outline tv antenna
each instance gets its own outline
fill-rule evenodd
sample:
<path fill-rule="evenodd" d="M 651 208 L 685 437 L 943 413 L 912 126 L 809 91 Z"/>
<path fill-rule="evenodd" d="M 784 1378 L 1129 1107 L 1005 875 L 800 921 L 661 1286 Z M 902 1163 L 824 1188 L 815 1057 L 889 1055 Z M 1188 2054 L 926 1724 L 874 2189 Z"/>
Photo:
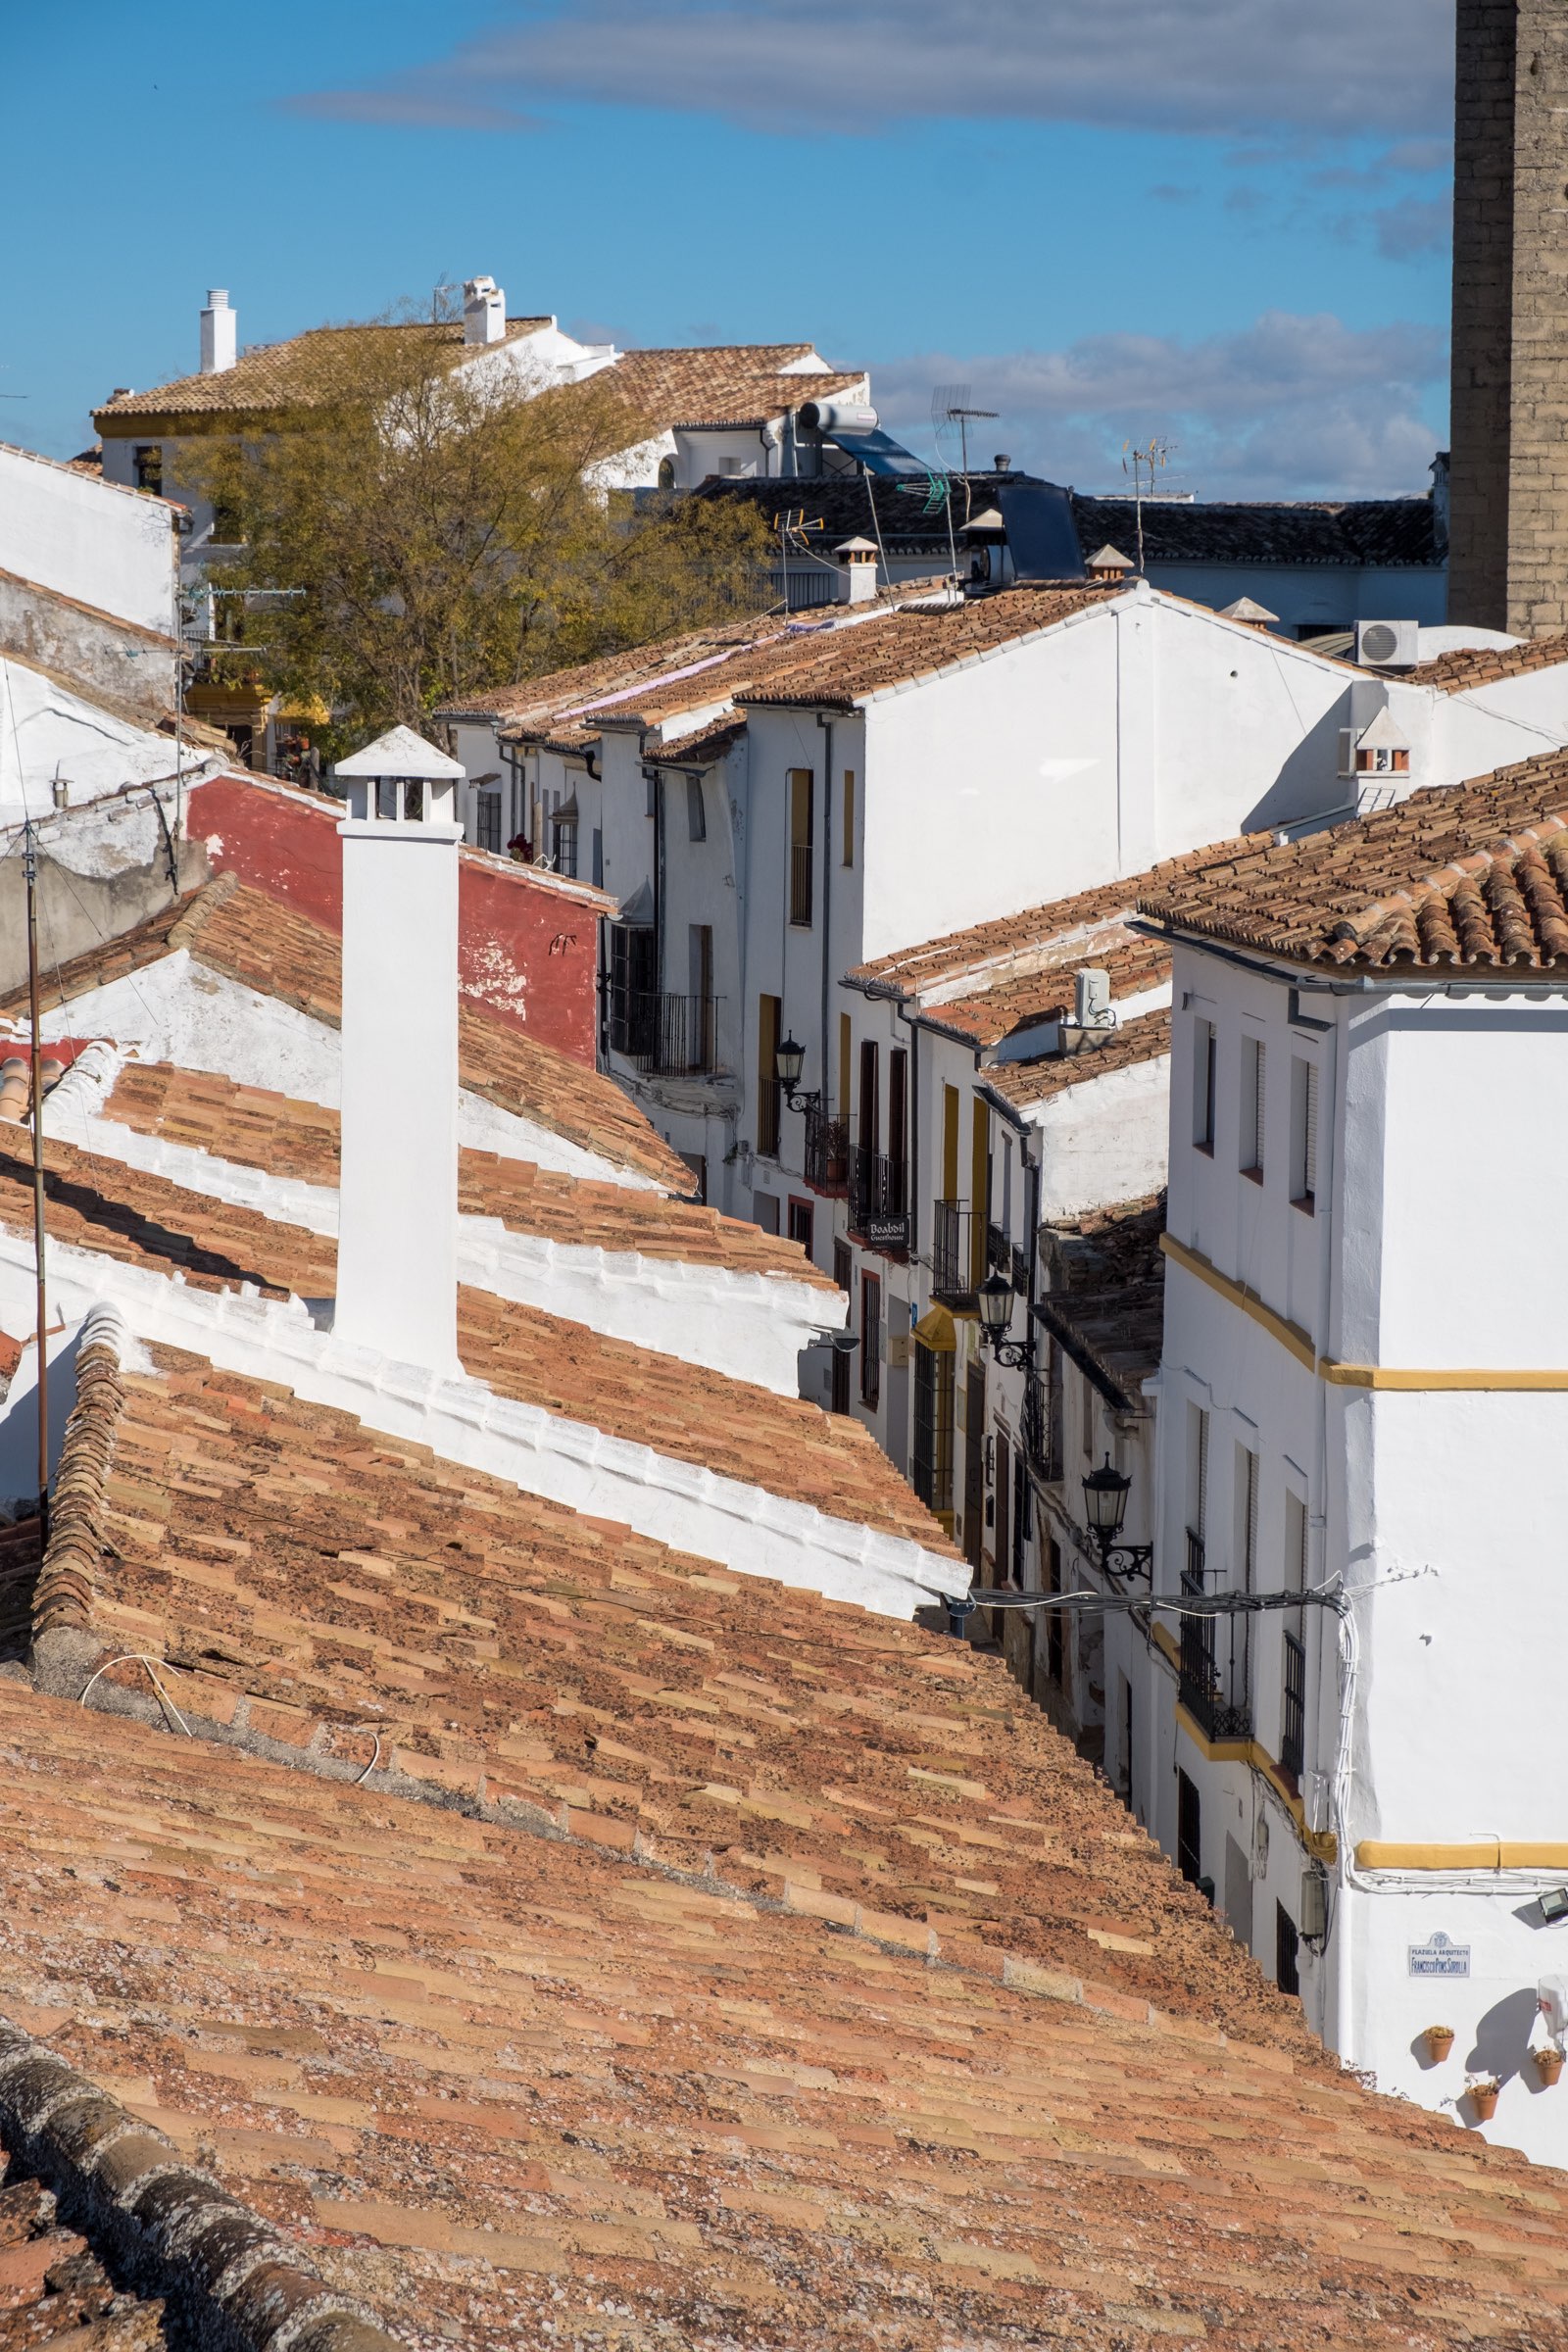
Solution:
<path fill-rule="evenodd" d="M 1145 568 L 1143 511 L 1144 501 L 1154 497 L 1156 476 L 1167 465 L 1178 445 L 1163 436 L 1152 436 L 1145 448 L 1124 441 L 1122 463 L 1124 474 L 1130 474 L 1133 482 L 1137 540 L 1137 568 L 1141 575 Z"/>
<path fill-rule="evenodd" d="M 953 429 L 956 424 L 960 447 L 960 473 L 967 477 L 967 423 L 972 420 L 995 419 L 1000 413 L 971 405 L 971 388 L 966 382 L 936 386 L 932 398 L 932 422 L 940 451 L 950 451 Z"/>

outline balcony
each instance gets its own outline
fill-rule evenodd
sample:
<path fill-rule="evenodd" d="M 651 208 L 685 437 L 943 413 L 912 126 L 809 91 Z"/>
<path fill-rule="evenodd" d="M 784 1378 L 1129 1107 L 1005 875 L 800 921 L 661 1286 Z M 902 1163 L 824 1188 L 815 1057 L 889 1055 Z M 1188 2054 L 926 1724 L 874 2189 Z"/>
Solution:
<path fill-rule="evenodd" d="M 790 922 L 793 926 L 809 928 L 812 922 L 813 858 L 811 844 L 792 844 L 790 855 Z"/>
<path fill-rule="evenodd" d="M 612 999 L 609 1045 L 647 1074 L 711 1074 L 717 1067 L 717 997 L 647 993 L 627 993 Z"/>
<path fill-rule="evenodd" d="M 1061 1433 L 1060 1392 L 1034 1373 L 1027 1380 L 1023 1402 L 1022 1431 L 1025 1456 L 1031 1468 L 1045 1483 L 1059 1483 L 1063 1475 Z"/>
<path fill-rule="evenodd" d="M 1245 1740 L 1252 1735 L 1250 1681 L 1250 1617 L 1239 1614 L 1226 1616 L 1184 1616 L 1180 1622 L 1179 1698 L 1211 1740 Z M 1187 1535 L 1188 1564 L 1181 1577 L 1182 1595 L 1199 1598 L 1207 1591 L 1204 1541 L 1191 1529 Z"/>
<path fill-rule="evenodd" d="M 988 1221 L 986 1227 L 986 1253 L 987 1271 L 1001 1273 L 1004 1278 L 1011 1279 L 1012 1257 L 1010 1244 L 1001 1227 Z"/>
<path fill-rule="evenodd" d="M 965 1203 L 956 1200 L 939 1200 L 933 1202 L 932 1252 L 932 1298 L 947 1306 L 972 1306 L 975 1287 L 973 1275 L 970 1213 Z"/>
<path fill-rule="evenodd" d="M 906 1251 L 909 1238 L 906 1162 L 856 1148 L 850 1152 L 850 1229 L 853 1236 L 868 1247 L 894 1251 Z"/>
<path fill-rule="evenodd" d="M 806 1182 L 816 1192 L 831 1198 L 845 1198 L 849 1189 L 851 1151 L 849 1118 L 828 1115 L 819 1105 L 808 1105 L 805 1114 L 804 1173 Z"/>

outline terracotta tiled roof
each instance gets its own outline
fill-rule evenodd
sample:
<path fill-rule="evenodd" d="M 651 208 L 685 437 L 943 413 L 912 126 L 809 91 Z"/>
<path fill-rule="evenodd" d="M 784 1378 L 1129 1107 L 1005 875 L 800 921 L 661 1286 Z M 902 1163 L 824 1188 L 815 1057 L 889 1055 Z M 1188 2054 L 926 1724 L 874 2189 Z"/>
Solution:
<path fill-rule="evenodd" d="M 1042 630 L 1126 592 L 1113 583 L 1082 586 L 1016 588 L 955 605 L 902 606 L 876 620 L 801 636 L 758 663 L 754 682 L 734 690 L 737 703 L 800 703 L 847 709 L 863 697 L 907 683 Z"/>
<path fill-rule="evenodd" d="M 734 648 L 783 633 L 782 616 L 763 613 L 689 632 L 475 695 L 436 710 L 436 718 L 451 719 L 468 715 L 506 719 L 508 739 L 533 740 L 564 732 L 569 712 L 586 710 L 629 688 L 698 664 Z"/>
<path fill-rule="evenodd" d="M 988 1063 L 981 1074 L 985 1088 L 1021 1110 L 1078 1084 L 1088 1083 L 1138 1063 L 1170 1054 L 1171 1017 L 1168 1005 L 1126 1020 L 1100 1041 L 1086 1042 L 1075 1050 L 1029 1061 Z"/>
<path fill-rule="evenodd" d="M 83 2234 L 59 2223 L 56 2194 L 0 2145 L 0 2339 L 18 2352 L 41 2352 L 54 2345 L 62 2352 L 160 2352 L 167 2343 L 162 2301 L 117 2288 Z"/>
<path fill-rule="evenodd" d="M 1390 810 L 1280 847 L 1229 854 L 1140 901 L 1145 912 L 1177 930 L 1209 935 L 1312 963 L 1388 970 L 1409 967 L 1557 968 L 1568 963 L 1568 755 L 1556 754 L 1501 770 L 1479 784 L 1418 791 Z"/>
<path fill-rule="evenodd" d="M 499 1393 L 625 1441 L 816 1508 L 833 1518 L 909 1540 L 933 1551 L 956 1556 L 942 1531 L 862 1426 L 852 1418 L 825 1415 L 815 1406 L 600 1333 L 543 1310 L 465 1287 L 458 1295 L 459 1349 L 467 1372 Z M 336 1294 L 336 1250 L 331 1240 L 182 1188 L 162 1177 L 50 1139 L 45 1150 L 49 1230 L 57 1241 L 161 1271 L 178 1270 L 195 1287 L 225 1291 L 253 1283 L 265 1296 L 325 1298 Z M 31 1232 L 31 1146 L 27 1132 L 0 1123 L 0 1226 Z"/>
<path fill-rule="evenodd" d="M 354 345 L 368 351 L 409 340 L 433 343 L 457 364 L 466 352 L 463 321 L 317 328 L 277 343 L 245 350 L 233 368 L 214 373 L 195 373 L 147 390 L 121 394 L 93 413 L 98 432 L 115 436 L 125 429 L 144 429 L 154 420 L 275 412 L 318 402 L 338 379 L 335 371 Z M 547 317 L 507 319 L 508 340 L 529 334 L 551 323 Z"/>
<path fill-rule="evenodd" d="M 1437 657 L 1402 674 L 1407 682 L 1435 687 L 1449 692 L 1461 692 L 1568 662 L 1568 633 L 1560 632 L 1524 641 L 1514 647 L 1458 649 Z"/>
<path fill-rule="evenodd" d="M 1041 1319 L 1117 1412 L 1142 1413 L 1148 1409 L 1141 1393 L 1141 1381 L 1159 1366 L 1162 1347 L 1165 1259 L 1159 1244 L 1166 1224 L 1166 1195 L 1161 1193 L 1047 1227 L 1045 1241 L 1049 1287 L 1040 1306 Z"/>
<path fill-rule="evenodd" d="M 759 423 L 808 401 L 849 391 L 864 383 L 865 370 L 783 373 L 788 364 L 810 356 L 810 343 L 769 345 L 658 348 L 626 351 L 615 365 L 613 380 L 632 408 L 660 427 Z"/>
<path fill-rule="evenodd" d="M 1190 563 L 1313 566 L 1442 567 L 1446 551 L 1438 539 L 1435 502 L 1428 496 L 1359 501 L 1235 502 L 1145 502 L 1141 513 L 1145 563 Z M 1131 499 L 1073 495 L 1073 503 L 1081 543 L 1087 552 L 1107 537 L 1128 551 L 1137 549 L 1139 517 Z"/>
<path fill-rule="evenodd" d="M 725 756 L 747 734 L 746 721 L 732 717 L 718 721 L 663 744 L 650 755 L 657 763 L 687 766 L 711 764 Z"/>
<path fill-rule="evenodd" d="M 1131 933 L 1113 922 L 1063 948 L 1057 961 L 1036 971 L 1017 972 L 968 997 L 946 1000 L 920 1014 L 925 1025 L 946 1030 L 988 1051 L 1003 1046 L 1015 1033 L 1054 1019 L 1070 1016 L 1074 1003 L 1074 974 L 1088 965 L 1107 971 L 1113 1000 L 1156 988 L 1170 977 L 1170 956 L 1163 943 Z"/>
<path fill-rule="evenodd" d="M 1063 2343 L 1097 2352 L 1182 2337 L 1256 2352 L 1349 2341 L 1368 2352 L 1540 2346 L 1560 2339 L 1568 2294 L 1568 2191 L 1559 2176 L 1367 2091 L 1283 2032 L 1275 2044 L 1075 2001 L 1065 1977 L 913 1950 L 681 1876 L 116 1721 L 0 1683 L 0 1763 L 26 1800 L 0 1811 L 0 2004 L 270 2219 L 288 2243 L 416 2343 L 749 2347 Z M 1062 1865 L 1093 1902 L 1099 1863 L 1131 1850 L 1172 1903 L 1199 1906 L 1058 1741 Z M 1204 1972 L 1239 1983 L 1250 1964 L 1201 1920 Z M 1000 1670 L 956 1660 L 956 1690 L 984 1703 Z M 831 1914 L 831 1900 L 803 1884 L 799 1905 Z"/>
<path fill-rule="evenodd" d="M 203 964 L 334 1027 L 340 1018 L 341 942 L 298 911 L 226 875 L 120 938 L 47 972 L 42 1003 L 50 1010 L 183 947 Z M 510 1024 L 494 1019 L 473 1000 L 460 1002 L 460 1069 L 464 1087 L 616 1164 L 642 1172 L 682 1195 L 692 1189 L 692 1174 L 613 1082 Z M 24 1012 L 27 992 L 23 986 L 0 997 L 0 1012 Z"/>
<path fill-rule="evenodd" d="M 800 1246 L 693 1202 L 670 1200 L 657 1193 L 576 1178 L 466 1147 L 460 1153 L 460 1206 L 466 1213 L 500 1218 L 511 1230 L 557 1242 L 715 1267 L 738 1273 L 777 1275 L 834 1292 L 832 1280 L 813 1266 Z M 136 1130 L 247 1166 L 331 1188 L 338 1183 L 338 1114 L 332 1109 L 166 1064 L 129 1063 L 122 1070 L 104 1114 Z"/>

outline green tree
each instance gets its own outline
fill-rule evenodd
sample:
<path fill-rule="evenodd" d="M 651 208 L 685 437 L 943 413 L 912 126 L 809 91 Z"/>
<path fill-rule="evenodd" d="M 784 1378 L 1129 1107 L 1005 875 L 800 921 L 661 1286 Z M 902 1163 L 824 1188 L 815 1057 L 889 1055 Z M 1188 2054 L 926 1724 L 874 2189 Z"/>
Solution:
<path fill-rule="evenodd" d="M 219 665 L 247 670 L 289 703 L 326 705 L 336 742 L 358 741 L 397 720 L 418 726 L 436 705 L 760 607 L 765 600 L 766 532 L 754 514 L 671 498 L 642 503 L 599 486 L 609 463 L 651 431 L 616 390 L 613 371 L 540 391 L 497 359 L 466 366 L 461 327 L 448 322 L 384 322 L 307 335 L 292 347 L 286 406 L 261 428 L 212 442 L 194 473 L 244 552 L 213 578 L 248 597 L 223 599 L 228 613 L 244 612 L 240 644 Z"/>

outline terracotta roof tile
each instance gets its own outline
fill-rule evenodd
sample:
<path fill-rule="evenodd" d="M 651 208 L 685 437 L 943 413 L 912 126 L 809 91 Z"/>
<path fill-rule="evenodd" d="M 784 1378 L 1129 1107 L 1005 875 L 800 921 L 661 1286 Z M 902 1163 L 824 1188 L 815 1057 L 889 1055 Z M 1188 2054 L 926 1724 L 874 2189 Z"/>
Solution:
<path fill-rule="evenodd" d="M 613 380 L 632 408 L 660 427 L 759 423 L 808 401 L 852 390 L 864 383 L 865 370 L 783 372 L 789 363 L 809 357 L 813 347 L 808 343 L 769 345 L 657 348 L 626 351 L 615 364 Z"/>
<path fill-rule="evenodd" d="M 0 2340 L 17 2352 L 42 2352 L 55 2345 L 63 2352 L 162 2352 L 167 2343 L 162 2302 L 117 2286 L 85 2236 L 57 2220 L 57 2194 L 27 2171 L 24 2160 L 0 2146 Z"/>
<path fill-rule="evenodd" d="M 837 1293 L 831 1279 L 815 1268 L 798 1244 L 766 1235 L 757 1226 L 693 1202 L 605 1182 L 584 1180 L 466 1147 L 460 1153 L 460 1206 L 467 1214 L 498 1217 L 510 1230 L 560 1243 L 640 1254 L 746 1274 L 777 1275 Z M 166 1064 L 130 1063 L 122 1070 L 104 1115 L 135 1130 L 246 1166 L 330 1188 L 338 1182 L 338 1115 L 332 1109 Z"/>
<path fill-rule="evenodd" d="M 279 342 L 245 350 L 232 368 L 214 373 L 196 373 L 145 391 L 122 393 L 93 413 L 96 429 L 112 434 L 123 427 L 148 427 L 154 419 L 274 412 L 323 397 L 321 375 L 354 343 L 368 349 L 413 339 L 438 345 L 456 365 L 465 353 L 463 321 L 364 325 L 317 328 Z M 529 334 L 551 323 L 546 317 L 508 318 L 508 339 Z"/>
<path fill-rule="evenodd" d="M 108 945 L 94 949 L 46 974 L 42 1003 L 50 1010 L 183 947 L 201 963 L 335 1028 L 340 1018 L 341 944 L 338 937 L 290 907 L 227 875 Z M 472 999 L 460 1000 L 460 1070 L 464 1087 L 614 1163 L 645 1174 L 682 1195 L 691 1191 L 692 1173 L 612 1080 L 490 1014 Z M 0 995 L 0 1012 L 24 1012 L 25 987 Z"/>
<path fill-rule="evenodd" d="M 813 704 L 847 709 L 868 695 L 904 685 L 1054 625 L 1125 593 L 1117 584 L 1014 588 L 955 605 L 903 605 L 874 620 L 798 638 L 758 663 L 754 682 L 735 690 L 737 703 Z"/>
<path fill-rule="evenodd" d="M 1112 1072 L 1170 1054 L 1171 1015 L 1168 1005 L 1127 1020 L 1103 1037 L 1086 1040 L 1077 1050 L 1028 1061 L 1000 1062 L 987 1065 L 981 1074 L 985 1087 L 1021 1110 L 1073 1086 L 1107 1076 Z"/>
<path fill-rule="evenodd" d="M 1405 682 L 1440 688 L 1447 692 L 1461 692 L 1568 662 L 1568 632 L 1559 632 L 1529 639 L 1511 647 L 1456 649 L 1416 665 L 1402 675 Z"/>
<path fill-rule="evenodd" d="M 953 1546 L 865 1429 L 852 1418 L 825 1415 L 814 1405 L 596 1332 L 589 1327 L 475 1289 L 462 1288 L 458 1307 L 460 1354 L 468 1373 L 510 1397 L 820 1510 L 848 1524 L 871 1527 L 953 1557 Z M 332 1298 L 336 1289 L 336 1250 L 331 1241 L 177 1186 L 167 1179 L 49 1139 L 45 1149 L 48 1226 L 55 1239 L 124 1262 L 178 1272 L 200 1289 L 236 1290 L 248 1282 L 270 1297 Z M 0 1123 L 0 1223 L 19 1233 L 31 1231 L 31 1146 L 27 1132 Z"/>
<path fill-rule="evenodd" d="M 808 1884 L 786 1910 L 566 1838 L 552 1840 L 114 1720 L 0 1683 L 0 1759 L 27 1801 L 0 1810 L 0 2012 L 27 2011 L 62 2059 L 99 2078 L 344 2289 L 356 2290 L 410 2339 L 496 2352 L 518 2343 L 859 2347 L 890 2334 L 914 2352 L 959 2343 L 1068 2343 L 1098 2352 L 1181 2336 L 1246 2352 L 1288 2352 L 1330 2339 L 1380 2352 L 1555 2343 L 1568 2306 L 1568 2190 L 1560 2177 L 1364 2089 L 1292 2033 L 1229 2042 L 1208 2028 L 1088 2006 L 1058 1971 L 1001 1981 L 954 1939 L 954 1958 L 842 1932 Z M 1128 1850 L 1175 1909 L 1200 1906 L 1036 1716 L 1032 1735 L 1062 1774 L 1061 1842 L 1085 1890 L 1101 1858 Z M 1206 1972 L 1236 1984 L 1253 1972 L 1211 1921 L 1196 1918 Z M 982 1701 L 1002 1672 L 959 1659 L 954 1691 Z M 740 1722 L 765 1734 L 769 1696 Z"/>
<path fill-rule="evenodd" d="M 1418 791 L 1388 811 L 1279 847 L 1230 849 L 1174 884 L 1148 892 L 1139 903 L 1146 913 L 1177 930 L 1218 937 L 1289 957 L 1337 968 L 1392 971 L 1410 968 L 1556 969 L 1568 960 L 1568 755 L 1553 754 L 1507 768 L 1474 784 Z"/>

